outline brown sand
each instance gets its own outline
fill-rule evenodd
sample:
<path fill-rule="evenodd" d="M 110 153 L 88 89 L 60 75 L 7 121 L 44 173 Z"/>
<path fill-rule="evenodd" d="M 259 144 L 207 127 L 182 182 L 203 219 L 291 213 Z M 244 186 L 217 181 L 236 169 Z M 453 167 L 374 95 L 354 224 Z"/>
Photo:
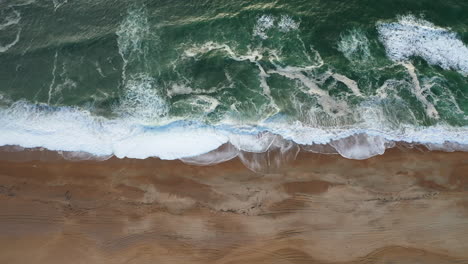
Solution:
<path fill-rule="evenodd" d="M 191 166 L 178 161 L 161 161 L 156 159 L 136 160 L 80 161 L 0 161 L 0 264 L 45 263 L 49 264 L 100 263 L 242 263 L 387 263 L 409 264 L 426 263 L 468 263 L 468 153 L 452 153 L 405 151 L 394 149 L 381 156 L 362 161 L 349 160 L 333 155 L 300 154 L 296 160 L 279 173 L 266 175 L 256 174 L 245 168 L 237 159 L 218 165 L 206 167 Z"/>

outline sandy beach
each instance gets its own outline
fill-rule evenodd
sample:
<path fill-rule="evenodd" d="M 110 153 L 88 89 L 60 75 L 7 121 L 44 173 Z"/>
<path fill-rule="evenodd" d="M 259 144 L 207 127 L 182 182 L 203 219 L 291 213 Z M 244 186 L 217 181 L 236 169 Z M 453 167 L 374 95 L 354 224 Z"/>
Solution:
<path fill-rule="evenodd" d="M 0 264 L 468 264 L 468 0 L 331 1 L 323 0 L 218 0 L 214 1 L 126 0 L 72 1 L 67 0 L 0 0 Z"/>
<path fill-rule="evenodd" d="M 402 149 L 391 149 L 384 155 L 361 161 L 345 159 L 339 156 L 304 153 L 275 173 L 261 174 L 252 172 L 237 159 L 212 166 L 192 166 L 179 161 L 112 159 L 105 161 L 68 161 L 61 159 L 33 160 L 34 154 L 23 152 L 2 152 L 0 166 L 0 263 L 18 264 L 29 263 L 231 263 L 423 263 L 468 263 L 468 153 L 449 153 Z"/>

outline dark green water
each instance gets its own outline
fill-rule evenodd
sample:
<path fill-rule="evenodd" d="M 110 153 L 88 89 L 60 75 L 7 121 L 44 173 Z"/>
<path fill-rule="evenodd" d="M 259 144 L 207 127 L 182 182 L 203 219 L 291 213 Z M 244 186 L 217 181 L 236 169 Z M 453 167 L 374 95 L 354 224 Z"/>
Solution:
<path fill-rule="evenodd" d="M 357 139 L 345 147 L 373 148 L 373 144 L 384 150 L 391 141 L 462 145 L 468 143 L 468 0 L 428 0 L 338 1 L 330 0 L 246 1 L 105 1 L 65 0 L 7 1 L 0 1 L 0 127 L 0 145 L 16 144 L 26 147 L 42 146 L 56 150 L 84 151 L 93 153 L 135 157 L 156 156 L 174 158 L 204 153 L 228 141 L 244 151 L 264 151 L 265 147 L 241 147 L 248 143 L 235 137 L 268 131 L 300 144 L 326 144 L 334 140 L 361 133 L 378 138 L 377 142 L 367 139 L 362 146 Z M 180 143 L 177 138 L 183 138 L 192 150 L 206 145 L 197 151 L 175 152 L 166 157 L 167 149 Z M 150 144 L 150 150 L 141 153 L 135 149 Z"/>

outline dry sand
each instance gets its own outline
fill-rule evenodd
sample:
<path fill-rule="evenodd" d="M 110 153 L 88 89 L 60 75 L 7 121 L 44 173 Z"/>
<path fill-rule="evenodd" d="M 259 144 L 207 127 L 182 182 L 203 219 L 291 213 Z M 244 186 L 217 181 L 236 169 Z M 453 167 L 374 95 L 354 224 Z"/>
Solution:
<path fill-rule="evenodd" d="M 274 174 L 256 174 L 249 170 L 237 159 L 217 165 L 204 167 L 188 165 L 178 161 L 112 159 L 105 161 L 0 161 L 0 263 L 10 264 L 43 263 L 51 264 L 98 263 L 217 263 L 221 264 L 276 263 L 382 263 L 386 264 L 451 263 L 468 263 L 468 153 L 448 153 L 393 149 L 381 156 L 362 161 L 348 160 L 335 155 L 322 155 L 301 153 L 295 161 Z M 30 155 L 24 152 L 3 154 L 18 157 Z"/>

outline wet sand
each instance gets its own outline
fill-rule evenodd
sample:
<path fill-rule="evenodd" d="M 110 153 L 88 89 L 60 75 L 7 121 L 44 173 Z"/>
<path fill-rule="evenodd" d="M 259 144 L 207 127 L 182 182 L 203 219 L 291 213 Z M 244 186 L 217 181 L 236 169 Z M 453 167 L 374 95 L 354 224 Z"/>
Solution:
<path fill-rule="evenodd" d="M 67 161 L 59 159 L 44 161 L 16 161 L 30 154 L 23 152 L 1 154 L 17 160 L 0 160 L 0 263 L 16 264 L 31 263 L 59 264 L 92 263 L 243 263 L 396 263 L 400 264 L 431 263 L 468 263 L 468 153 L 448 153 L 393 149 L 384 155 L 361 161 L 344 159 L 339 156 L 300 153 L 297 159 L 275 173 L 259 174 L 247 169 L 238 159 L 212 166 L 192 166 L 179 161 L 112 159 L 105 161 Z"/>

